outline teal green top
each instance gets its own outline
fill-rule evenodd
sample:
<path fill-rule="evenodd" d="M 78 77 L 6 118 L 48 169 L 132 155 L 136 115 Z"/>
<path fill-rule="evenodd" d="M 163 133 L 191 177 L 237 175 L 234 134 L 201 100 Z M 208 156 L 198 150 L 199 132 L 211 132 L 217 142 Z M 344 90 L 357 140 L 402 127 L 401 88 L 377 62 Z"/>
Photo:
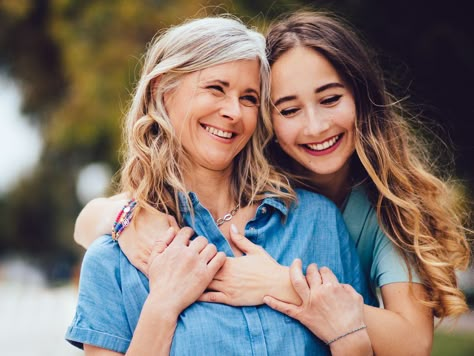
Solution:
<path fill-rule="evenodd" d="M 372 291 L 375 296 L 375 290 L 387 284 L 398 282 L 409 282 L 409 276 L 406 262 L 397 248 L 384 233 L 379 225 L 376 212 L 369 201 L 364 187 L 360 186 L 353 189 L 349 196 L 343 209 L 343 217 L 347 226 L 350 235 L 355 242 L 361 265 L 365 275 L 369 277 L 369 280 Z M 412 268 L 412 282 L 420 283 L 420 279 Z"/>

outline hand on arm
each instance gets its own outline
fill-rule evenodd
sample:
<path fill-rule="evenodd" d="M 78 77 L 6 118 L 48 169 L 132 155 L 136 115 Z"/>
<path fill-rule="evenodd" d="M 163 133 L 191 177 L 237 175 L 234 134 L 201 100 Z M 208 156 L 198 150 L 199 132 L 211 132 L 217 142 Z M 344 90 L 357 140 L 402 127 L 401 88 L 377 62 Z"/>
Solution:
<path fill-rule="evenodd" d="M 297 258 L 290 267 L 290 276 L 292 284 L 302 300 L 300 305 L 284 302 L 270 296 L 264 297 L 264 302 L 274 309 L 298 320 L 323 341 L 329 341 L 348 333 L 348 334 L 330 344 L 332 355 L 372 355 L 372 350 L 369 337 L 365 328 L 358 329 L 364 326 L 363 303 L 363 298 L 349 285 L 339 283 L 336 277 L 329 269 L 324 267 L 319 272 L 316 264 L 310 264 L 307 269 L 306 276 L 302 273 L 302 261 Z M 351 332 L 357 329 L 359 331 Z"/>
<path fill-rule="evenodd" d="M 270 294 L 276 296 L 281 300 L 298 303 L 302 302 L 294 290 L 289 279 L 288 267 L 280 265 L 260 246 L 254 244 L 236 231 L 235 226 L 231 230 L 230 237 L 235 246 L 246 255 L 238 257 L 227 257 L 224 265 L 219 271 L 209 285 L 208 290 L 198 299 L 202 301 L 220 303 L 236 306 L 241 306 L 258 305 L 263 304 L 263 297 Z"/>
<path fill-rule="evenodd" d="M 131 263 L 138 269 L 146 275 L 148 275 L 148 259 L 154 244 L 165 232 L 171 226 L 178 230 L 179 228 L 174 217 L 156 211 L 152 212 L 143 208 L 138 215 L 133 216 L 132 223 L 125 228 L 118 239 L 120 247 Z M 119 212 L 129 202 L 129 197 L 124 193 L 107 198 L 97 198 L 88 203 L 83 209 L 76 220 L 74 235 L 75 241 L 82 246 L 87 249 L 92 242 L 100 236 L 106 234 L 110 234 L 116 217 Z"/>
<path fill-rule="evenodd" d="M 176 221 L 172 216 L 161 213 L 157 211 L 153 212 L 143 209 L 137 215 L 133 217 L 132 223 L 123 231 L 118 240 L 121 249 L 131 263 L 144 274 L 148 276 L 148 263 L 151 251 L 156 243 L 160 244 L 165 236 L 167 230 L 172 227 L 177 231 L 179 228 Z"/>

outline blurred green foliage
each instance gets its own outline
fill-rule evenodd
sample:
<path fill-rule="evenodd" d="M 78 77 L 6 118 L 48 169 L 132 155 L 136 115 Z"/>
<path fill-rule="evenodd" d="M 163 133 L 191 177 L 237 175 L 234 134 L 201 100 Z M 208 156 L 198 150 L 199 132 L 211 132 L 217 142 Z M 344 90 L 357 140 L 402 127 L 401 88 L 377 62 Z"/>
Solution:
<path fill-rule="evenodd" d="M 226 12 L 240 16 L 246 22 L 264 29 L 271 19 L 283 12 L 300 8 L 306 2 L 294 0 L 283 1 L 247 0 L 234 1 L 212 0 L 197 2 L 186 0 L 99 0 L 93 1 L 71 0 L 0 0 L 0 70 L 19 83 L 23 96 L 23 110 L 41 130 L 44 141 L 44 149 L 40 163 L 32 175 L 22 179 L 8 195 L 0 197 L 0 254 L 15 251 L 35 256 L 47 265 L 59 260 L 74 263 L 81 251 L 72 240 L 73 223 L 81 207 L 74 192 L 78 171 L 88 163 L 97 161 L 108 162 L 115 171 L 118 167 L 121 138 L 121 119 L 140 68 L 140 57 L 156 31 L 189 18 Z M 382 62 L 399 77 L 408 85 L 411 77 L 407 67 L 418 69 L 415 88 L 428 103 L 435 105 L 437 118 L 447 113 L 451 117 L 440 120 L 449 127 L 457 127 L 462 117 L 474 113 L 470 106 L 462 112 L 471 98 L 463 86 L 470 87 L 473 78 L 474 48 L 466 32 L 466 24 L 471 23 L 462 11 L 442 8 L 429 1 L 429 7 L 403 0 L 392 6 L 373 1 L 358 2 L 342 1 L 314 1 L 310 4 L 317 8 L 330 8 L 342 14 L 355 24 L 383 54 Z M 461 154 L 472 153 L 472 145 L 464 129 L 451 134 Z M 472 165 L 461 165 L 458 171 L 462 177 L 472 178 Z M 450 70 L 439 70 L 439 66 L 451 65 Z M 432 72 L 439 75 L 433 81 Z M 432 91 L 434 82 L 437 89 Z M 467 123 L 472 127 L 472 119 Z"/>
<path fill-rule="evenodd" d="M 437 331 L 435 334 L 431 356 L 472 356 L 474 353 L 474 334 L 466 332 L 464 333 L 449 333 Z"/>

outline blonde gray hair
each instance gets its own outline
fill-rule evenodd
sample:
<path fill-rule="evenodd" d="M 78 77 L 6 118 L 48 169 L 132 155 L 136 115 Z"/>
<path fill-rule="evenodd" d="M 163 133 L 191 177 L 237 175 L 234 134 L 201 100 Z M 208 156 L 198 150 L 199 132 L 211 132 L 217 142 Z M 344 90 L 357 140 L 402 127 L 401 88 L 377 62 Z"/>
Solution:
<path fill-rule="evenodd" d="M 285 177 L 274 170 L 268 163 L 263 154 L 263 148 L 268 142 L 272 134 L 271 123 L 267 108 L 269 101 L 269 66 L 265 52 L 265 40 L 263 35 L 247 27 L 238 19 L 227 16 L 221 16 L 191 20 L 175 27 L 171 27 L 152 41 L 145 56 L 141 77 L 135 89 L 131 106 L 126 116 L 125 129 L 125 160 L 121 173 L 121 190 L 133 193 L 141 207 L 155 209 L 172 214 L 181 221 L 178 193 L 187 193 L 183 177 L 183 171 L 189 168 L 189 162 L 170 122 L 164 103 L 164 94 L 175 89 L 184 75 L 217 65 L 238 60 L 258 60 L 260 64 L 261 103 L 263 115 L 259 118 L 255 132 L 249 142 L 234 160 L 231 190 L 234 199 L 243 204 L 249 204 L 262 199 L 269 195 L 281 197 L 287 204 L 294 199 L 294 194 Z"/>

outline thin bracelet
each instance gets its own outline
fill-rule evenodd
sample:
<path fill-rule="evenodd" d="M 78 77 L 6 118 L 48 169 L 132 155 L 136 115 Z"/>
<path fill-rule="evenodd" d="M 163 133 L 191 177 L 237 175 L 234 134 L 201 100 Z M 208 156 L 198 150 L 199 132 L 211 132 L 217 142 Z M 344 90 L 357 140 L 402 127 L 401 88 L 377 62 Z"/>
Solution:
<path fill-rule="evenodd" d="M 326 342 L 326 345 L 329 345 L 338 340 L 351 334 L 361 330 L 367 328 L 367 326 L 363 324 L 361 326 L 345 333 L 337 337 Z"/>

